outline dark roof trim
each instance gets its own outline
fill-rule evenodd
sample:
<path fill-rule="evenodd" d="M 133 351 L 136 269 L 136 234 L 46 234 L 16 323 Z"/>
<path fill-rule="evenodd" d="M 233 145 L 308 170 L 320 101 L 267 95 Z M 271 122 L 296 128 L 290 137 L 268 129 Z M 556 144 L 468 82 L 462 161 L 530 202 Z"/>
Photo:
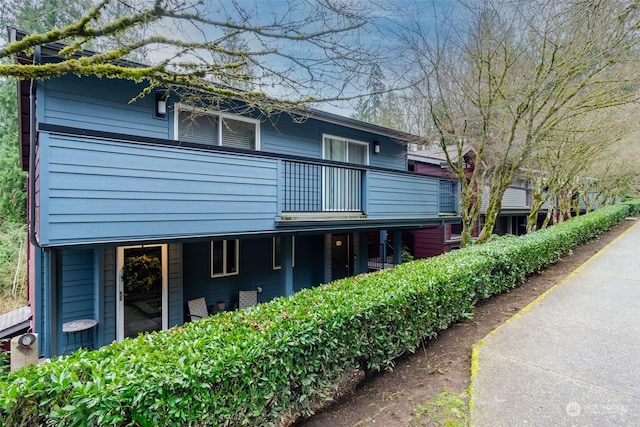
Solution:
<path fill-rule="evenodd" d="M 308 110 L 310 117 L 319 120 L 329 123 L 341 125 L 355 129 L 377 134 L 383 136 L 388 137 L 402 143 L 422 143 L 425 141 L 422 137 L 385 127 L 365 122 L 355 119 L 342 116 L 332 113 L 320 110 L 310 108 Z"/>
<path fill-rule="evenodd" d="M 30 123 L 31 117 L 30 112 L 31 80 L 23 80 L 17 82 L 18 114 L 18 130 L 19 132 L 21 167 L 23 171 L 28 171 L 29 167 L 30 134 Z"/>

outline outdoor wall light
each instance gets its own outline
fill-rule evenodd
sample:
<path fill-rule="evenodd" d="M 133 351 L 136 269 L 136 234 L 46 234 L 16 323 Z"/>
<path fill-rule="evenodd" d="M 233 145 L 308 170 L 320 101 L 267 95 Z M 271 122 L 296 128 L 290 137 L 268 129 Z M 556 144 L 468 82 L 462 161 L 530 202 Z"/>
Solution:
<path fill-rule="evenodd" d="M 380 153 L 380 142 L 378 141 L 373 141 L 373 153 L 376 154 Z"/>
<path fill-rule="evenodd" d="M 18 342 L 19 345 L 23 347 L 30 347 L 36 342 L 36 338 L 34 334 L 28 333 L 26 333 L 19 337 Z"/>
<path fill-rule="evenodd" d="M 157 91 L 155 96 L 156 100 L 155 109 L 155 116 L 161 118 L 165 118 L 167 113 L 167 100 L 168 96 L 166 91 Z"/>

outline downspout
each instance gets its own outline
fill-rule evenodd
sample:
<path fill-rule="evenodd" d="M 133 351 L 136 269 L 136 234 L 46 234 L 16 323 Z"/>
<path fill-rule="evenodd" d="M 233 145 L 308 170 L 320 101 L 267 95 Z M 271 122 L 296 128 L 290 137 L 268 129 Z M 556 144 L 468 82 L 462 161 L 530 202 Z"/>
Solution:
<path fill-rule="evenodd" d="M 41 248 L 37 239 L 36 222 L 36 144 L 37 138 L 36 105 L 37 83 L 35 79 L 31 79 L 30 85 L 29 102 L 29 189 L 28 193 L 29 212 L 28 235 L 29 241 L 33 248 L 32 254 L 36 255 L 36 248 Z M 34 277 L 35 282 L 33 285 L 35 307 L 32 307 L 32 330 L 37 331 L 41 326 L 45 335 L 41 339 L 40 350 L 40 355 L 47 357 L 52 357 L 52 349 L 57 347 L 57 334 L 54 327 L 50 322 L 57 317 L 51 315 L 51 300 L 43 312 L 40 312 L 44 296 L 41 280 Z M 41 59 L 41 46 L 36 46 L 34 50 L 33 60 L 33 64 L 39 64 Z M 39 260 L 33 259 L 30 262 L 34 263 L 33 269 L 37 264 L 42 268 L 41 256 L 38 256 Z M 43 322 L 43 316 L 49 311 L 48 321 Z M 51 265 L 48 263 L 47 271 L 50 272 Z M 55 286 L 55 282 L 50 284 L 51 288 Z M 46 335 L 49 335 L 48 339 L 44 339 Z M 35 275 L 39 276 L 36 270 Z M 35 285 L 40 282 L 40 286 Z M 48 329 L 49 334 L 45 333 Z M 55 343 L 56 347 L 51 345 Z"/>

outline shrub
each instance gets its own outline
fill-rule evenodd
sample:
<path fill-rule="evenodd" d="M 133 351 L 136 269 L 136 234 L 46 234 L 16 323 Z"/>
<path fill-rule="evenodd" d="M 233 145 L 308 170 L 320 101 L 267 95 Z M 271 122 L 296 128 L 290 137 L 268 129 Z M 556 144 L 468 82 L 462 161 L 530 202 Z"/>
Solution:
<path fill-rule="evenodd" d="M 221 314 L 163 332 L 147 334 L 89 352 L 83 350 L 10 375 L 0 386 L 0 412 L 5 424 L 54 425 L 286 425 L 301 415 L 310 415 L 318 403 L 332 398 L 354 372 L 376 370 L 392 367 L 396 358 L 406 352 L 414 352 L 424 339 L 434 337 L 438 331 L 459 320 L 471 317 L 477 301 L 515 286 L 527 276 L 555 262 L 577 245 L 599 234 L 626 217 L 632 208 L 629 203 L 604 208 L 526 236 L 497 238 L 488 243 L 425 260 L 418 260 L 386 270 L 337 281 L 245 310 Z"/>
<path fill-rule="evenodd" d="M 635 198 L 637 199 L 633 199 L 625 200 L 622 204 L 626 205 L 630 208 L 628 215 L 635 216 L 637 216 L 640 212 L 640 198 Z"/>

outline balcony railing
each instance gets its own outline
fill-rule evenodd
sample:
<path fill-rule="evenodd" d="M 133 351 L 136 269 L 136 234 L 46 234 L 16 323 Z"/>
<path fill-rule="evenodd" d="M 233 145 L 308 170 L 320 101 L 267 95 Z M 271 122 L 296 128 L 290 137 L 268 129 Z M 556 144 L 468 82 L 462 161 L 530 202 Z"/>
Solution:
<path fill-rule="evenodd" d="M 284 166 L 284 212 L 362 212 L 363 176 L 363 171 L 354 167 L 337 166 L 288 160 L 283 162 Z"/>
<path fill-rule="evenodd" d="M 440 208 L 439 210 L 441 214 L 452 214 L 457 212 L 458 193 L 457 188 L 457 182 L 450 180 L 440 180 L 440 187 L 439 202 Z"/>

